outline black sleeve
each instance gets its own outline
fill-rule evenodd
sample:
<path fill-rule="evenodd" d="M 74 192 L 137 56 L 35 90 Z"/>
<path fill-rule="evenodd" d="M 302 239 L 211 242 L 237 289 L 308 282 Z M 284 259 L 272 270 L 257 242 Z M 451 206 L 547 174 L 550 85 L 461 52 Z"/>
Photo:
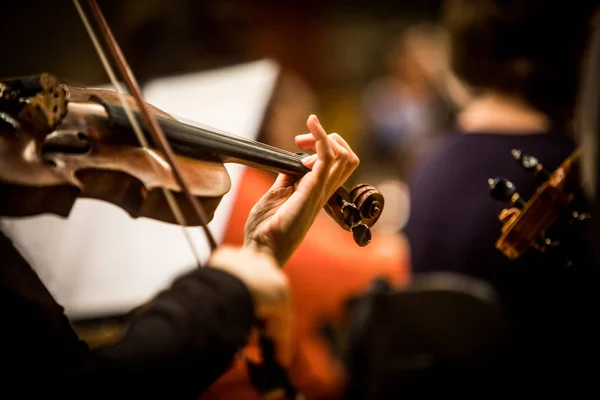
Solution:
<path fill-rule="evenodd" d="M 168 289 L 155 298 L 143 313 L 134 320 L 125 334 L 116 344 L 90 352 L 73 377 L 74 386 L 93 388 L 94 399 L 117 394 L 133 394 L 137 397 L 144 394 L 155 396 L 159 393 L 167 393 L 170 399 L 195 399 L 226 370 L 233 360 L 234 354 L 247 343 L 254 317 L 252 299 L 246 287 L 236 278 L 221 271 L 207 267 L 195 270 L 180 278 Z"/>

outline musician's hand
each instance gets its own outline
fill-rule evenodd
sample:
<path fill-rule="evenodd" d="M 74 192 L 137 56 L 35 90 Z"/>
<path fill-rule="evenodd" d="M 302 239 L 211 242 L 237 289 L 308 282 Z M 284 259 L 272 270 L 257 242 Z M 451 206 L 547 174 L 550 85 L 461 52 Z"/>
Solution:
<path fill-rule="evenodd" d="M 273 255 L 280 265 L 284 265 L 299 245 L 317 215 L 331 196 L 350 176 L 359 164 L 359 159 L 342 137 L 335 133 L 328 135 L 315 115 L 311 115 L 306 122 L 311 133 L 297 136 L 296 143 L 301 149 L 313 148 L 317 153 L 303 159 L 303 164 L 312 170 L 298 180 L 286 175 L 280 174 L 271 188 L 257 203 L 252 209 L 245 227 L 245 246 L 265 251 Z"/>
<path fill-rule="evenodd" d="M 248 248 L 237 248 L 222 246 L 212 254 L 208 264 L 213 268 L 220 269 L 240 279 L 248 289 L 253 299 L 255 316 L 265 322 L 267 332 L 274 341 L 276 353 L 279 362 L 284 366 L 288 366 L 292 358 L 292 313 L 288 282 L 286 277 L 273 257 L 263 252 Z"/>

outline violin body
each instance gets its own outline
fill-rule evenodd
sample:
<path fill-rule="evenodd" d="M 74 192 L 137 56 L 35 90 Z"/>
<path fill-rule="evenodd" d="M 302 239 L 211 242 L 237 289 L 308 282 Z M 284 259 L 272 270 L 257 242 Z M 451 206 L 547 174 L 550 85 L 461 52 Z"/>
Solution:
<path fill-rule="evenodd" d="M 39 76 L 39 90 L 19 111 L 12 127 L 5 123 L 0 131 L 0 214 L 10 216 L 25 216 L 49 213 L 67 217 L 78 197 L 107 201 L 121 207 L 133 217 L 145 217 L 170 223 L 176 222 L 160 189 L 164 187 L 183 200 L 182 194 L 170 171 L 169 167 L 160 151 L 136 146 L 136 137 L 129 131 L 111 129 L 109 116 L 98 100 L 115 101 L 116 93 L 106 90 L 81 88 L 68 85 L 47 74 Z M 177 161 L 195 196 L 200 200 L 208 215 L 212 216 L 222 197 L 230 188 L 230 178 L 222 163 L 209 160 L 209 156 L 204 160 L 177 155 Z M 179 201 L 188 225 L 200 225 L 200 220 L 194 219 L 192 210 L 185 201 Z M 25 88 L 5 87 L 4 97 L 16 98 L 20 94 L 27 94 Z M 156 114 L 172 118 L 154 107 Z M 153 159 L 160 168 L 152 168 Z M 6 104 L 1 109 L 11 108 Z"/>

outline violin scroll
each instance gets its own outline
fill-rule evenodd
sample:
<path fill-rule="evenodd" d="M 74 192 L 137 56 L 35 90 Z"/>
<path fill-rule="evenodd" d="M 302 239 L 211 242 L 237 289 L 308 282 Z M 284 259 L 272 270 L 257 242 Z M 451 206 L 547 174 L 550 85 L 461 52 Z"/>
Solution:
<path fill-rule="evenodd" d="M 373 226 L 380 216 L 383 209 L 384 201 L 383 195 L 374 187 L 372 185 L 364 184 L 359 184 L 351 190 L 350 197 L 360 212 L 363 218 L 363 223 L 367 224 L 369 227 Z"/>
<path fill-rule="evenodd" d="M 354 240 L 359 246 L 364 247 L 370 243 L 372 236 L 370 228 L 377 222 L 383 210 L 384 202 L 384 196 L 374 187 L 367 184 L 360 184 L 355 187 L 349 192 L 344 188 L 339 188 L 329 200 L 325 207 L 326 212 L 344 229 L 352 232 Z"/>

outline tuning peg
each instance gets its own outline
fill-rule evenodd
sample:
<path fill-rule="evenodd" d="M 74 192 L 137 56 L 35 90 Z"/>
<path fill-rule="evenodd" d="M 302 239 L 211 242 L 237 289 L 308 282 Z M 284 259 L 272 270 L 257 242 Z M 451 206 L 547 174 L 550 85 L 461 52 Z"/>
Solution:
<path fill-rule="evenodd" d="M 512 155 L 515 159 L 522 167 L 528 171 L 533 171 L 535 175 L 539 177 L 544 180 L 546 180 L 550 177 L 550 173 L 544 169 L 542 164 L 540 163 L 538 159 L 530 155 L 523 153 L 523 151 L 519 149 L 514 149 L 510 151 Z"/>
<path fill-rule="evenodd" d="M 342 205 L 341 209 L 343 213 L 345 224 L 350 227 L 355 241 L 359 246 L 364 247 L 370 243 L 372 235 L 369 227 L 361 222 L 363 217 L 358 207 L 353 203 L 342 200 Z"/>
<path fill-rule="evenodd" d="M 372 236 L 370 228 L 366 225 L 361 223 L 356 225 L 351 228 L 355 242 L 362 247 L 367 246 L 371 242 Z"/>
<path fill-rule="evenodd" d="M 362 219 L 362 215 L 359 210 L 357 206 L 353 203 L 348 202 L 342 199 L 342 204 L 341 209 L 344 216 L 344 221 L 348 226 L 352 227 L 360 223 Z"/>
<path fill-rule="evenodd" d="M 513 183 L 506 179 L 502 178 L 490 178 L 488 181 L 491 196 L 495 199 L 499 201 L 510 202 L 519 207 L 522 208 L 525 206 L 525 202 L 516 191 L 516 188 Z"/>

